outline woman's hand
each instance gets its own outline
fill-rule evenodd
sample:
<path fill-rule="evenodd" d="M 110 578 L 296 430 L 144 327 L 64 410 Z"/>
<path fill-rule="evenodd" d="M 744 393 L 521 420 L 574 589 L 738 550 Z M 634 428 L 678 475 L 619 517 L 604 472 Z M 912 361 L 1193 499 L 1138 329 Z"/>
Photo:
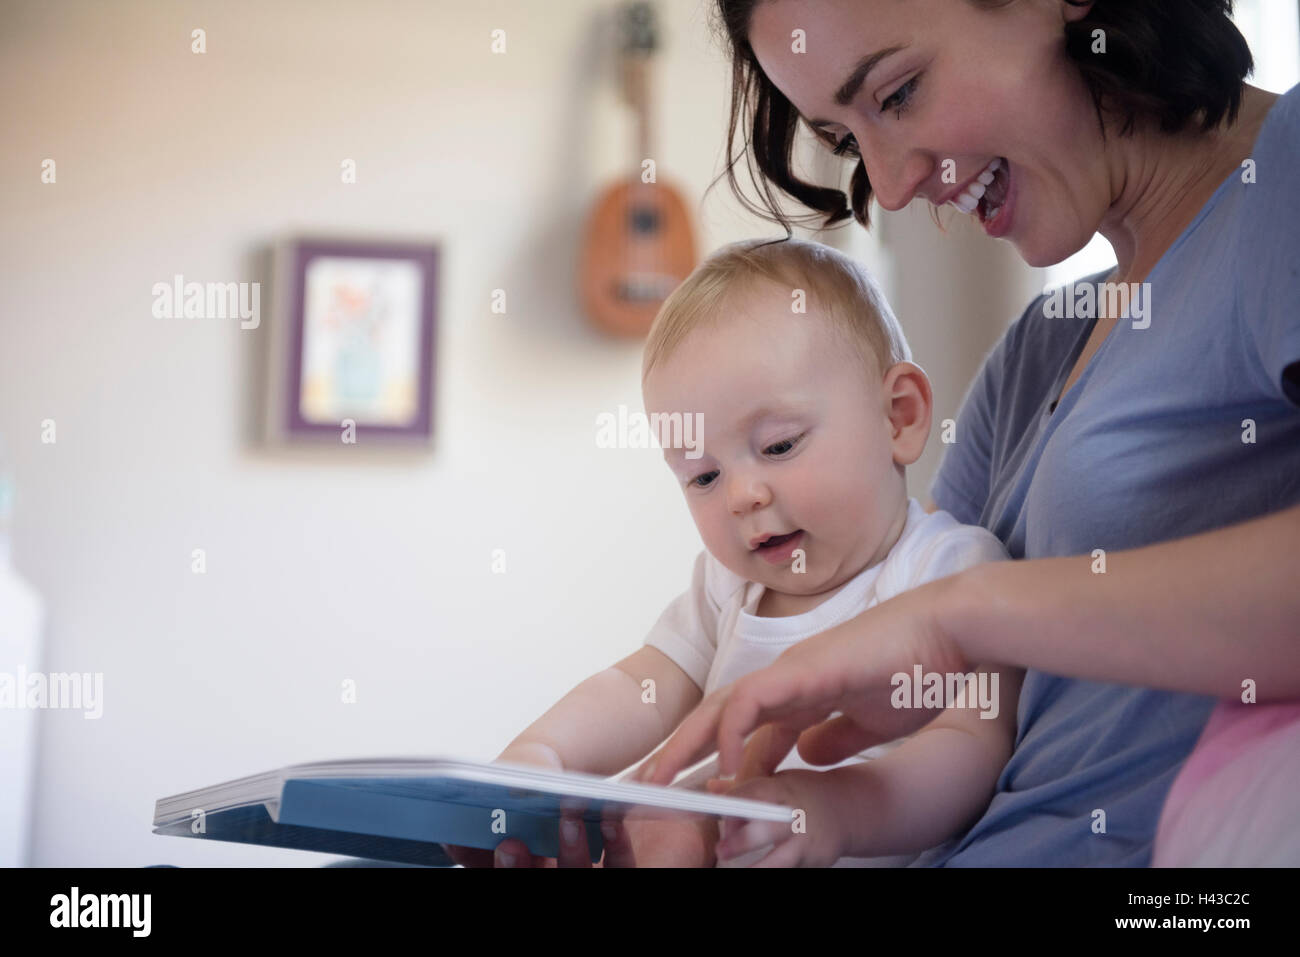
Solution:
<path fill-rule="evenodd" d="M 533 856 L 523 841 L 516 838 L 506 838 L 492 850 L 455 845 L 441 845 L 454 862 L 465 867 L 524 867 L 591 866 L 586 835 L 579 812 L 570 812 L 562 815 L 559 828 L 559 859 Z M 513 743 L 496 758 L 496 762 L 539 767 L 548 770 L 563 771 L 563 763 L 553 748 L 532 742 Z M 616 836 L 612 850 L 607 847 L 606 857 L 613 855 L 612 860 L 623 860 L 628 852 L 620 844 Z"/>
<path fill-rule="evenodd" d="M 634 808 L 626 813 L 607 809 L 601 822 L 603 855 L 597 867 L 708 867 L 714 864 L 713 848 L 717 838 L 717 827 L 714 821 L 654 817 L 651 812 Z M 572 810 L 562 814 L 559 824 L 558 856 L 554 858 L 534 856 L 524 842 L 516 838 L 505 838 L 492 850 L 454 845 L 442 845 L 454 862 L 466 867 L 592 867 L 586 830 L 580 811 Z M 543 767 L 549 770 L 564 770 L 559 757 L 550 747 L 527 743 L 509 747 L 496 758 L 497 762 Z"/>
<path fill-rule="evenodd" d="M 783 653 L 771 666 L 746 675 L 707 696 L 638 772 L 636 780 L 664 785 L 683 769 L 717 749 L 723 778 L 742 770 L 745 777 L 768 777 L 796 742 L 805 762 L 830 765 L 874 745 L 897 739 L 927 724 L 938 712 L 924 708 L 898 708 L 891 705 L 892 677 L 901 672 L 911 678 L 916 665 L 924 672 L 954 673 L 970 671 L 956 642 L 940 628 L 938 610 L 959 576 L 951 576 L 902 593 L 825 632 L 805 639 Z M 767 727 L 745 747 L 746 735 L 763 725 Z M 842 714 L 827 721 L 835 710 Z"/>
<path fill-rule="evenodd" d="M 491 862 L 488 866 L 507 867 L 539 867 L 543 868 L 570 867 L 589 868 L 593 866 L 626 867 L 636 866 L 628 833 L 618 815 L 608 812 L 601 822 L 604 849 L 602 860 L 594 866 L 591 860 L 585 824 L 580 811 L 572 810 L 562 814 L 559 823 L 559 852 L 556 858 L 534 856 L 523 841 L 516 838 L 509 838 L 503 841 L 492 852 L 482 851 L 475 852 L 489 855 Z"/>
<path fill-rule="evenodd" d="M 496 855 L 496 867 L 710 867 L 714 864 L 714 846 L 717 840 L 717 825 L 711 820 L 656 816 L 652 811 L 635 808 L 625 814 L 609 812 L 604 815 L 601 826 L 604 853 L 600 863 L 592 864 L 585 830 L 580 816 L 572 814 L 563 817 L 560 826 L 559 858 L 543 858 L 532 855 L 522 841 L 515 839 L 504 840 L 493 852 L 479 851 L 474 853 Z"/>

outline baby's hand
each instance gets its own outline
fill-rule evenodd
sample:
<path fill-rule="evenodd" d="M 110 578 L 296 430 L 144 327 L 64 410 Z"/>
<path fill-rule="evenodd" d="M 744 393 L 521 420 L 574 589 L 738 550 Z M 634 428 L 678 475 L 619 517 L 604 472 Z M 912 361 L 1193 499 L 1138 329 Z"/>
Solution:
<path fill-rule="evenodd" d="M 607 849 L 606 866 L 666 867 L 685 868 L 713 867 L 715 861 L 714 848 L 718 838 L 717 824 L 712 818 L 698 819 L 671 817 L 645 817 L 641 809 L 632 809 L 621 822 L 627 850 L 622 862 L 609 860 L 610 854 Z"/>
<path fill-rule="evenodd" d="M 789 823 L 726 818 L 721 824 L 721 839 L 715 848 L 720 862 L 771 845 L 772 850 L 751 866 L 760 867 L 829 867 L 845 853 L 846 837 L 845 825 L 833 796 L 832 783 L 825 772 L 801 770 L 785 770 L 768 777 L 751 777 L 740 783 L 715 778 L 706 783 L 710 792 L 785 805 L 795 810 Z"/>

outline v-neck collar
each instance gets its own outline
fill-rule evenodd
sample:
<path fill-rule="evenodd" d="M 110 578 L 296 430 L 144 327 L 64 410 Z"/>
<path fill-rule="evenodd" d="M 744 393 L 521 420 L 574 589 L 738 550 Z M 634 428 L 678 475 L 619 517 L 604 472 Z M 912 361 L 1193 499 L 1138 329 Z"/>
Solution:
<path fill-rule="evenodd" d="M 1045 399 L 1039 415 L 1041 420 L 1058 420 L 1063 417 L 1056 414 L 1066 402 L 1070 395 L 1076 395 L 1096 364 L 1102 353 L 1111 343 L 1119 326 L 1125 319 L 1120 317 L 1093 354 L 1068 392 L 1063 396 L 1061 391 L 1090 338 L 1098 320 L 1094 314 L 1072 351 L 1068 360 L 1054 381 L 1053 387 L 1048 394 L 1051 398 Z M 1239 181 L 1240 167 L 1231 170 L 1208 199 L 1151 268 L 1143 282 L 1153 284 L 1154 278 L 1170 257 L 1187 239 L 1222 199 L 1232 184 Z M 1258 152 L 1258 147 L 1278 112 L 1278 107 L 1287 94 L 1281 94 L 1276 97 L 1260 125 L 1251 149 L 1251 156 Z M 1107 281 L 1116 270 L 1116 266 L 1106 271 L 1103 278 L 1097 278 L 1098 274 L 1085 278 L 1082 282 L 1094 284 Z"/>

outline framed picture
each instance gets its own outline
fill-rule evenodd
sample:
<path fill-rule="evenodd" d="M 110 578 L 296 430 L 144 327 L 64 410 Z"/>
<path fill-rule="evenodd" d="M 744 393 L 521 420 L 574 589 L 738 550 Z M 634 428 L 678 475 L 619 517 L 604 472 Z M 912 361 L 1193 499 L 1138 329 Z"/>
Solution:
<path fill-rule="evenodd" d="M 296 237 L 281 243 L 276 250 L 277 308 L 267 401 L 267 432 L 272 440 L 420 446 L 432 445 L 439 249 L 437 243 Z"/>

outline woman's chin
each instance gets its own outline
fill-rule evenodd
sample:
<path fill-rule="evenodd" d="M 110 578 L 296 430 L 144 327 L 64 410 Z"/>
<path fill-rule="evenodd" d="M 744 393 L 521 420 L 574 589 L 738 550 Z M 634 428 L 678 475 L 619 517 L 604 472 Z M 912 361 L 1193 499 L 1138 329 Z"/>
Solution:
<path fill-rule="evenodd" d="M 1027 265 L 1034 268 L 1044 268 L 1057 265 L 1085 248 L 1095 235 L 1094 233 L 1080 233 L 1077 238 L 1062 242 L 1059 234 L 1043 237 L 1034 233 L 1031 228 L 1020 229 L 1026 225 L 1023 221 L 1017 224 L 1016 235 L 1005 237 L 1006 241 L 1010 242 Z"/>
<path fill-rule="evenodd" d="M 1034 268 L 1044 268 L 1056 265 L 1073 254 L 1056 244 L 1045 244 L 1038 242 L 1034 236 L 1026 236 L 1022 235 L 1009 240 L 1027 265 Z"/>
<path fill-rule="evenodd" d="M 1022 258 L 1028 266 L 1035 268 L 1044 268 L 1056 265 L 1065 258 L 1049 252 L 1041 251 L 1016 243 L 1015 247 Z"/>

